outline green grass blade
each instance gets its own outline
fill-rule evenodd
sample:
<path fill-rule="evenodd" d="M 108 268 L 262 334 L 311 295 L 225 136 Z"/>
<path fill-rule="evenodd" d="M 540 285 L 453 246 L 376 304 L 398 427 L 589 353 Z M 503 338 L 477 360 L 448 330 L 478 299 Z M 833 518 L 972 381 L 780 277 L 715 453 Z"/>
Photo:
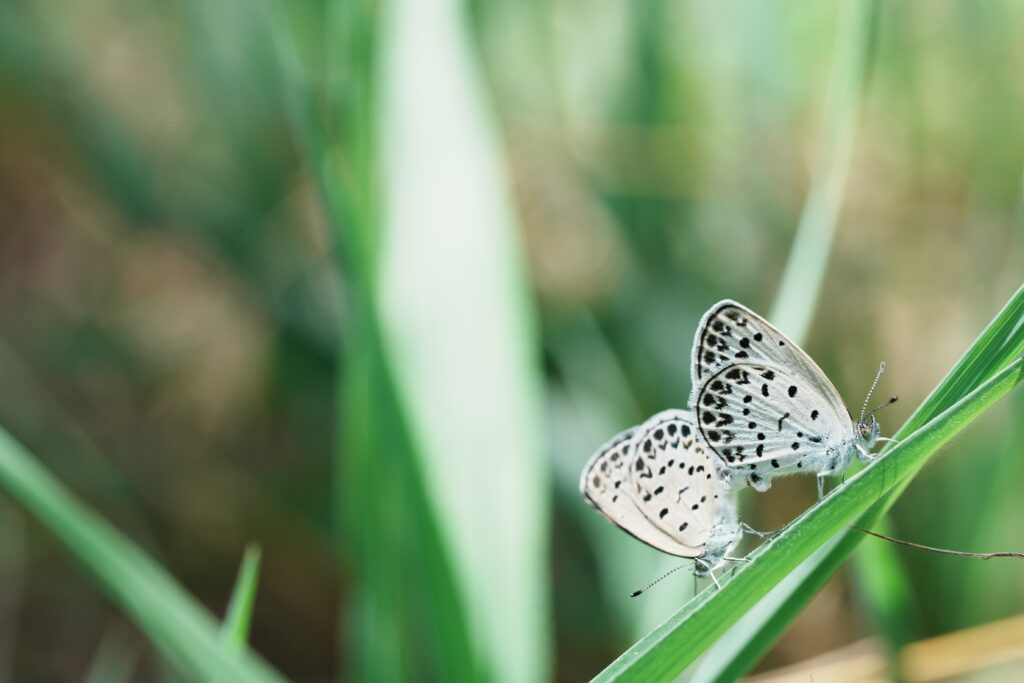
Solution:
<path fill-rule="evenodd" d="M 840 486 L 822 503 L 808 511 L 772 541 L 751 553 L 752 562 L 740 568 L 719 591 L 706 590 L 660 627 L 632 647 L 596 678 L 601 681 L 668 681 L 679 674 L 751 607 L 816 551 L 827 543 L 834 543 L 833 554 L 846 540 L 834 536 L 872 509 L 879 509 L 876 503 L 925 463 L 929 457 L 985 410 L 1019 383 L 1024 375 L 1024 361 L 1018 359 L 986 382 L 892 448 L 888 453 Z M 860 539 L 853 537 L 853 546 Z"/>
<path fill-rule="evenodd" d="M 109 596 L 139 627 L 180 672 L 193 678 L 206 681 L 233 681 L 276 682 L 285 680 L 256 655 L 248 652 L 232 653 L 222 646 L 215 620 L 156 563 L 109 524 L 78 501 L 37 462 L 21 445 L 0 428 L 0 484 L 33 518 L 50 531 L 75 558 L 86 567 Z"/>
<path fill-rule="evenodd" d="M 476 680 L 485 666 L 468 629 L 463 585 L 455 573 L 452 547 L 424 479 L 421 434 L 411 429 L 404 387 L 391 364 L 378 307 L 380 244 L 382 237 L 379 154 L 376 127 L 379 123 L 377 87 L 383 82 L 376 62 L 389 30 L 381 27 L 374 2 L 331 2 L 323 19 L 292 22 L 288 15 L 302 12 L 295 4 L 269 2 L 273 35 L 281 63 L 285 101 L 294 126 L 317 183 L 337 248 L 346 305 L 345 327 L 339 335 L 343 372 L 338 375 L 339 411 L 335 476 L 337 522 L 352 560 L 352 590 L 344 610 L 348 621 L 345 666 L 353 679 L 396 680 L 416 675 L 443 680 Z M 328 93 L 316 88 L 315 61 L 305 58 L 299 46 L 308 43 L 310 26 L 328 33 Z M 324 117 L 324 100 L 330 104 Z"/>
<path fill-rule="evenodd" d="M 839 539 L 814 555 L 771 591 L 758 605 L 742 618 L 743 629 L 732 631 L 718 642 L 698 671 L 699 681 L 732 681 L 754 666 L 863 538 L 859 532 L 844 531 Z M 901 438 L 953 404 L 954 397 L 962 396 L 1002 369 L 1013 359 L 1024 353 L 1024 287 L 1021 287 L 977 338 L 947 375 L 923 402 L 897 434 Z M 867 528 L 873 527 L 894 501 L 893 497 L 880 502 L 861 518 L 857 525 Z"/>
<path fill-rule="evenodd" d="M 547 557 L 548 469 L 540 444 L 540 384 L 533 315 L 497 136 L 459 3 L 400 0 L 393 3 L 382 28 L 380 126 L 383 210 L 378 302 L 387 357 L 415 441 L 426 491 L 449 553 L 474 637 L 473 647 L 485 671 L 496 681 L 542 681 L 548 673 Z M 423 83 L 440 96 L 424 97 Z"/>
<path fill-rule="evenodd" d="M 240 651 L 244 649 L 247 642 L 258 583 L 261 551 L 259 546 L 253 544 L 246 547 L 221 631 L 222 639 L 231 651 Z"/>
<path fill-rule="evenodd" d="M 852 157 L 860 107 L 870 53 L 871 33 L 878 4 L 864 0 L 848 0 L 841 7 L 835 56 L 813 178 L 770 317 L 773 322 L 797 340 L 805 337 L 825 275 Z"/>

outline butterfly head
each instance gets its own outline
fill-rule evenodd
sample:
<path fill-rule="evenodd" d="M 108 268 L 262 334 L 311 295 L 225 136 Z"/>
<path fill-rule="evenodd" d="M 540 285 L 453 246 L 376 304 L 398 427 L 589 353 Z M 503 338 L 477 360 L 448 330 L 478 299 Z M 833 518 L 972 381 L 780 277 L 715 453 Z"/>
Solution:
<path fill-rule="evenodd" d="M 863 404 L 860 417 L 856 424 L 856 435 L 859 439 L 860 445 L 866 451 L 870 451 L 880 436 L 880 425 L 875 416 L 878 411 L 897 401 L 897 396 L 892 396 L 888 401 L 867 412 L 868 404 L 873 393 L 885 368 L 886 363 L 882 362 L 873 381 Z"/>
<path fill-rule="evenodd" d="M 865 449 L 870 450 L 874 445 L 880 435 L 880 423 L 871 415 L 868 421 L 860 421 L 856 426 L 856 431 L 861 444 Z"/>
<path fill-rule="evenodd" d="M 719 516 L 706 542 L 703 555 L 694 565 L 694 574 L 699 577 L 705 576 L 712 570 L 721 564 L 724 558 L 732 552 L 743 538 L 743 533 L 740 525 L 735 519 L 732 506 L 723 506 L 719 511 Z"/>
<path fill-rule="evenodd" d="M 875 416 L 878 411 L 894 403 L 899 399 L 895 396 L 891 396 L 889 400 L 873 409 L 858 421 L 856 425 L 856 434 L 860 441 L 860 443 L 865 449 L 869 450 L 874 446 L 880 435 L 880 424 Z"/>

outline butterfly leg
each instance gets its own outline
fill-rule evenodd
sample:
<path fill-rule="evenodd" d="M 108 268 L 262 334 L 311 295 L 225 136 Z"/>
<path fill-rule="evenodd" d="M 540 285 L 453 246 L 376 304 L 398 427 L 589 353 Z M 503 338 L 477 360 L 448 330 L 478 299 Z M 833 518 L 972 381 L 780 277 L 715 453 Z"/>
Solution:
<path fill-rule="evenodd" d="M 720 589 L 721 587 L 720 583 L 715 575 L 712 567 L 700 559 L 694 558 L 695 567 L 700 567 L 701 572 L 695 571 L 694 573 L 695 581 L 699 572 L 701 575 L 705 574 L 711 578 L 717 588 Z M 695 595 L 696 593 L 696 584 L 695 586 Z"/>
<path fill-rule="evenodd" d="M 860 444 L 856 444 L 857 453 L 858 459 L 865 463 L 871 463 L 878 459 L 881 455 L 873 454 Z"/>
<path fill-rule="evenodd" d="M 897 444 L 897 445 L 902 442 L 891 438 L 883 437 L 879 437 L 876 439 L 876 443 L 886 443 L 886 442 L 890 443 Z"/>
<path fill-rule="evenodd" d="M 817 478 L 817 493 L 819 502 L 824 498 L 825 492 L 825 481 L 828 474 L 819 474 Z"/>
<path fill-rule="evenodd" d="M 755 529 L 748 524 L 744 522 L 740 524 L 740 526 L 742 531 L 762 538 L 769 538 L 773 537 L 782 531 L 782 529 L 767 531 L 763 532 Z"/>

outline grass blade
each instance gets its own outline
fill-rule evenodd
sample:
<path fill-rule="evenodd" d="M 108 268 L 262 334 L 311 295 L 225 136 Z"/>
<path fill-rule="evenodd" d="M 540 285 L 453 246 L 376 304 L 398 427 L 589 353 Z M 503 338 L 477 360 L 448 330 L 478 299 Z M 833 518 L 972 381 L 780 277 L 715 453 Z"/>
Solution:
<path fill-rule="evenodd" d="M 533 320 L 497 134 L 488 111 L 464 17 L 458 3 L 400 0 L 393 2 L 382 27 L 380 130 L 383 209 L 378 301 L 387 358 L 416 443 L 428 501 L 438 521 L 471 625 L 477 658 L 494 681 L 541 680 L 547 676 L 546 543 L 549 485 L 539 437 L 540 385 Z"/>
<path fill-rule="evenodd" d="M 328 93 L 317 88 L 312 68 L 299 48 L 311 23 L 293 25 L 288 16 L 297 6 L 278 2 L 269 3 L 273 34 L 281 64 L 287 109 L 318 186 L 336 244 L 345 299 L 345 326 L 339 334 L 343 372 L 338 375 L 339 415 L 336 454 L 336 505 L 338 526 L 345 536 L 345 551 L 353 557 L 353 591 L 345 609 L 349 622 L 345 667 L 355 679 L 398 680 L 416 674 L 441 680 L 476 680 L 485 665 L 469 633 L 462 583 L 455 573 L 452 545 L 424 481 L 421 435 L 413 430 L 393 363 L 393 349 L 386 348 L 379 301 L 382 228 L 378 134 L 378 53 L 389 39 L 374 2 L 330 2 L 324 18 L 329 42 Z M 331 103 L 326 117 L 322 115 L 324 101 Z"/>
<path fill-rule="evenodd" d="M 247 642 L 258 583 L 261 552 L 259 545 L 251 544 L 246 548 L 221 630 L 222 639 L 231 651 L 240 651 L 244 649 Z"/>
<path fill-rule="evenodd" d="M 830 80 L 824 120 L 812 182 L 774 305 L 769 318 L 797 341 L 804 337 L 811 321 L 824 278 L 851 162 L 861 101 L 870 53 L 871 33 L 877 6 L 875 2 L 866 0 L 848 0 L 841 7 L 835 58 Z"/>
<path fill-rule="evenodd" d="M 774 586 L 784 579 L 806 559 L 828 542 L 834 545 L 825 556 L 842 557 L 835 552 L 846 541 L 846 537 L 832 538 L 870 510 L 879 510 L 877 503 L 920 467 L 944 444 L 963 429 L 985 410 L 1019 383 L 1024 375 L 1024 361 L 1018 359 L 890 450 L 885 457 L 878 460 L 840 486 L 822 503 L 809 510 L 771 542 L 751 553 L 752 562 L 739 569 L 719 591 L 705 591 L 660 627 L 632 647 L 596 678 L 601 681 L 670 680 L 676 676 Z M 851 536 L 853 546 L 859 539 Z"/>
<path fill-rule="evenodd" d="M 112 600 L 128 615 L 182 674 L 204 681 L 250 681 L 264 683 L 283 681 L 282 677 L 256 655 L 248 652 L 230 653 L 221 643 L 214 619 L 157 564 L 104 520 L 80 503 L 4 430 L 0 429 L 0 484 L 30 515 L 51 532 L 64 547 L 89 570 Z"/>

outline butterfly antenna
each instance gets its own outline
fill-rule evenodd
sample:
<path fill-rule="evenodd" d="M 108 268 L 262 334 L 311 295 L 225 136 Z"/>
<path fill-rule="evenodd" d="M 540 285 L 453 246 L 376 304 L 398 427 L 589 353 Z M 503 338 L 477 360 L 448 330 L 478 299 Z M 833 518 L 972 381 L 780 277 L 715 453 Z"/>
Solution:
<path fill-rule="evenodd" d="M 878 370 L 865 399 L 863 404 L 861 413 L 858 422 L 863 423 L 870 399 L 885 369 L 886 365 L 884 361 L 881 362 Z"/>
<path fill-rule="evenodd" d="M 866 417 L 871 418 L 878 412 L 882 409 L 898 401 L 898 396 L 893 395 L 885 402 L 876 407 L 867 413 Z"/>
<path fill-rule="evenodd" d="M 659 577 L 642 588 L 631 593 L 630 597 L 637 597 L 650 588 L 681 568 L 688 565 L 683 564 L 676 567 Z"/>

